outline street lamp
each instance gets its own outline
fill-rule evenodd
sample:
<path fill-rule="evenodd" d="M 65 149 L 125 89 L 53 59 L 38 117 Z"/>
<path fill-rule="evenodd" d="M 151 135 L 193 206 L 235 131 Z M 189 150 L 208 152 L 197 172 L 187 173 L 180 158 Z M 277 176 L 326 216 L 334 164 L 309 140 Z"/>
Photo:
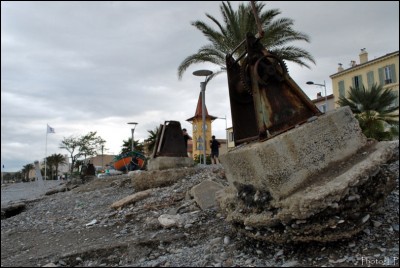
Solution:
<path fill-rule="evenodd" d="M 4 164 L 2 165 L 1 178 L 1 184 L 5 183 L 4 182 L 4 177 L 3 179 L 4 173 Z"/>
<path fill-rule="evenodd" d="M 205 125 L 206 127 L 205 118 L 205 94 L 206 86 L 209 80 L 208 79 L 209 76 L 213 74 L 213 72 L 209 70 L 199 70 L 193 72 L 193 75 L 198 76 L 206 76 L 205 81 L 200 83 L 201 92 L 202 98 L 202 129 L 203 143 L 204 141 L 203 148 L 203 160 L 205 166 L 206 164 L 206 132 Z"/>
<path fill-rule="evenodd" d="M 325 80 L 324 79 L 324 84 L 319 84 L 312 82 L 314 81 L 309 81 L 305 83 L 309 85 L 323 86 L 325 90 L 325 109 L 324 113 L 326 113 L 328 109 L 328 103 L 327 99 L 326 86 Z"/>
<path fill-rule="evenodd" d="M 138 123 L 134 122 L 129 122 L 126 124 L 130 124 L 134 126 L 132 127 L 131 131 L 132 137 L 131 149 L 132 153 L 134 150 L 134 132 L 135 128 Z"/>

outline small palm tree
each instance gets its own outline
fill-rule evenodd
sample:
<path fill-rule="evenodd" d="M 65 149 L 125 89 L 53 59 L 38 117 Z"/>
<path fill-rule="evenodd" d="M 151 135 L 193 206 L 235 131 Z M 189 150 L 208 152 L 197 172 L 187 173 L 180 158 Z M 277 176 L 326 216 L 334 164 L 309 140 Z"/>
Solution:
<path fill-rule="evenodd" d="M 153 130 L 148 130 L 149 136 L 146 140 L 147 144 L 147 148 L 150 153 L 153 151 L 156 141 L 158 130 L 159 132 L 159 127 L 157 127 Z"/>
<path fill-rule="evenodd" d="M 220 66 L 222 70 L 214 74 L 218 74 L 226 70 L 226 55 L 230 53 L 245 39 L 247 32 L 254 34 L 258 32 L 251 4 L 240 4 L 237 11 L 233 10 L 229 1 L 221 4 L 220 9 L 223 19 L 223 24 L 212 16 L 206 13 L 206 15 L 215 25 L 217 30 L 201 21 L 195 21 L 190 23 L 202 32 L 205 37 L 210 41 L 210 44 L 201 47 L 198 52 L 185 58 L 178 68 L 178 78 L 181 79 L 184 73 L 189 66 L 198 63 L 212 63 Z M 304 41 L 309 42 L 309 38 L 306 34 L 296 31 L 292 28 L 294 20 L 287 18 L 274 19 L 281 13 L 278 9 L 274 9 L 263 11 L 265 3 L 255 2 L 256 11 L 260 20 L 264 33 L 261 43 L 271 52 L 283 60 L 291 61 L 308 68 L 311 67 L 303 60 L 307 60 L 315 64 L 315 60 L 308 52 L 301 48 L 287 44 L 296 41 Z M 233 56 L 237 57 L 243 53 L 244 47 L 237 50 Z"/>
<path fill-rule="evenodd" d="M 123 143 L 122 148 L 120 154 L 124 154 L 125 153 L 131 152 L 132 144 L 132 138 L 127 139 L 129 140 L 123 140 Z M 141 142 L 140 144 L 138 140 L 136 140 L 135 139 L 134 144 L 135 151 L 143 152 L 143 145 Z"/>
<path fill-rule="evenodd" d="M 369 138 L 373 138 L 377 140 L 390 140 L 396 137 L 398 138 L 399 116 L 398 111 L 400 106 L 395 104 L 397 97 L 389 88 L 385 89 L 380 85 L 374 84 L 370 88 L 366 88 L 363 86 L 360 88 L 350 87 L 348 99 L 344 96 L 340 97 L 337 103 L 341 106 L 349 106 L 355 116 L 358 120 L 361 128 L 365 136 Z"/>

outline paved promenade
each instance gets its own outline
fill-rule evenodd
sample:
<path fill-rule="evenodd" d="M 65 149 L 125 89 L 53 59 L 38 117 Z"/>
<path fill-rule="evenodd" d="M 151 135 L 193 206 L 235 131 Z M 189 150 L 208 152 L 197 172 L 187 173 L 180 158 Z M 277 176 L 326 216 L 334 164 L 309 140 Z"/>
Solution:
<path fill-rule="evenodd" d="M 33 200 L 45 195 L 46 192 L 51 189 L 56 187 L 65 182 L 66 181 L 51 180 L 53 181 L 45 181 L 41 184 L 38 182 L 16 183 L 1 187 L 1 206 L 5 205 L 11 201 L 15 202 L 16 201 Z"/>

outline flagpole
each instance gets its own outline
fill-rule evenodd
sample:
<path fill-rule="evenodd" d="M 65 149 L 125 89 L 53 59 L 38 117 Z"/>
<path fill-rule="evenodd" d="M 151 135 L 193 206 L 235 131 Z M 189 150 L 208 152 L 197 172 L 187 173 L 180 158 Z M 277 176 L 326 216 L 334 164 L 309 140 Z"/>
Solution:
<path fill-rule="evenodd" d="M 46 140 L 45 155 L 45 161 L 44 159 L 45 165 L 45 171 L 44 178 L 46 181 L 47 177 L 46 178 L 47 170 L 47 139 L 49 127 L 47 123 L 46 132 Z"/>

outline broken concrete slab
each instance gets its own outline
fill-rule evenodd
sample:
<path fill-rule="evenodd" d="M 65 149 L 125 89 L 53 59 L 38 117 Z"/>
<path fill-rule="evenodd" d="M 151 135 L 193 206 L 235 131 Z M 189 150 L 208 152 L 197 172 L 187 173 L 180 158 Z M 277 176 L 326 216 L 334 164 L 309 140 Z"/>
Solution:
<path fill-rule="evenodd" d="M 181 179 L 189 177 L 197 172 L 197 168 L 193 167 L 191 168 L 186 168 L 172 169 L 162 170 L 144 171 L 140 173 L 135 175 L 131 180 L 133 186 L 136 191 L 142 191 L 150 188 L 154 188 L 168 186 L 176 182 Z"/>
<path fill-rule="evenodd" d="M 398 149 L 399 142 L 384 142 L 368 141 L 362 134 L 357 122 L 349 109 L 344 108 L 325 115 L 312 122 L 300 126 L 276 137 L 261 143 L 245 145 L 233 151 L 233 155 L 221 157 L 221 162 L 226 170 L 230 186 L 219 192 L 218 202 L 227 220 L 239 231 L 252 238 L 277 243 L 318 241 L 319 242 L 329 242 L 351 237 L 361 231 L 368 222 L 368 217 L 376 211 L 393 188 L 396 175 L 388 169 L 386 163 L 390 162 Z M 242 166 L 245 171 L 239 171 Z"/>
<path fill-rule="evenodd" d="M 314 178 L 318 179 L 318 175 L 323 169 L 340 160 L 349 157 L 366 144 L 367 141 L 349 107 L 344 107 L 328 113 L 309 123 L 304 124 L 264 142 L 257 142 L 236 148 L 228 153 L 220 156 L 221 161 L 226 171 L 226 175 L 230 183 L 237 182 L 243 184 L 250 184 L 259 189 L 267 189 L 274 199 L 284 198 L 299 188 L 310 183 L 309 180 Z"/>
<path fill-rule="evenodd" d="M 216 197 L 216 192 L 217 192 L 223 188 L 223 186 L 217 183 L 210 180 L 206 180 L 195 186 L 191 189 L 191 193 L 194 199 L 199 206 L 202 210 L 210 208 L 215 207 L 217 206 Z"/>
<path fill-rule="evenodd" d="M 147 170 L 149 171 L 158 170 L 162 170 L 180 168 L 189 167 L 193 167 L 195 163 L 193 159 L 188 157 L 174 157 L 160 156 L 156 158 L 154 158 L 149 160 L 147 164 Z"/>

